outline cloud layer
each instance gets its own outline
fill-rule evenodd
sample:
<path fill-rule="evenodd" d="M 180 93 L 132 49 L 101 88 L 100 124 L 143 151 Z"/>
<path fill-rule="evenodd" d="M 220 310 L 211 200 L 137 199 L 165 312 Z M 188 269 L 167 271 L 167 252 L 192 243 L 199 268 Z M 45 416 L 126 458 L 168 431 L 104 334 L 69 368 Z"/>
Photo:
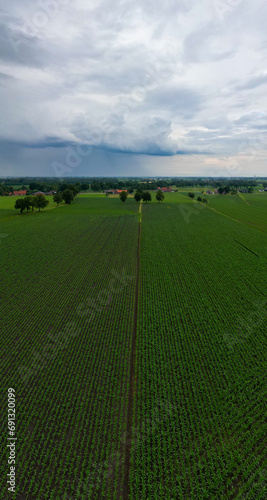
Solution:
<path fill-rule="evenodd" d="M 51 175 L 60 169 L 54 165 L 61 162 L 61 175 L 72 175 L 124 175 L 153 175 L 207 175 L 222 168 L 226 176 L 231 175 L 225 166 L 234 163 L 241 168 L 239 175 L 264 175 L 264 161 L 266 157 L 267 113 L 266 105 L 267 73 L 266 61 L 267 43 L 265 21 L 267 14 L 267 4 L 262 0 L 251 3 L 247 0 L 181 0 L 138 0 L 134 2 L 120 0 L 112 4 L 108 1 L 63 0 L 19 1 L 15 0 L 7 7 L 1 8 L 0 37 L 0 100 L 2 116 L 0 127 L 0 175 Z M 70 166 L 70 151 L 77 156 L 76 167 Z M 160 173 L 160 159 L 153 160 L 152 156 L 161 156 L 162 166 Z M 166 163 L 166 156 L 179 156 Z"/>

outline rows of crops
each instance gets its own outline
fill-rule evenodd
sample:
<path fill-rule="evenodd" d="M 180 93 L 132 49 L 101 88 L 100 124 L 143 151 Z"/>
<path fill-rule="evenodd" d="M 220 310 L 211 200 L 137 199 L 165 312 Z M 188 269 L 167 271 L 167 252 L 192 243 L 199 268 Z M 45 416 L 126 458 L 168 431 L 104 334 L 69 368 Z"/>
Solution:
<path fill-rule="evenodd" d="M 75 200 L 75 205 L 27 216 L 17 216 L 6 226 L 3 220 L 2 229 L 8 236 L 0 242 L 2 263 L 1 326 L 3 345 L 3 362 L 1 366 L 1 375 L 3 383 L 2 425 L 1 434 L 5 448 L 7 432 L 5 410 L 6 391 L 9 386 L 16 388 L 17 412 L 17 473 L 15 498 L 43 499 L 110 498 L 122 497 L 125 447 L 122 438 L 126 430 L 129 383 L 129 365 L 135 296 L 136 260 L 138 227 L 137 206 L 134 201 L 125 209 L 119 200 L 113 200 L 106 214 L 107 200 L 82 197 Z M 6 460 L 1 464 L 1 480 L 0 489 L 6 496 Z"/>
<path fill-rule="evenodd" d="M 192 201 L 182 193 L 169 193 L 162 204 L 143 204 L 139 270 L 139 294 L 136 298 L 137 260 L 139 225 L 138 206 L 132 198 L 124 204 L 114 198 L 80 195 L 73 205 L 33 214 L 14 215 L 9 205 L 0 210 L 1 232 L 0 247 L 2 270 L 1 310 L 3 403 L 1 407 L 1 438 L 4 450 L 6 445 L 6 389 L 13 386 L 16 391 L 17 466 L 15 499 L 68 500 L 99 498 L 108 499 L 234 499 L 266 499 L 266 396 L 264 344 L 266 340 L 266 282 L 267 242 L 263 217 L 259 228 L 259 207 L 250 213 L 249 224 L 235 221 L 210 209 Z M 249 207 L 241 199 L 229 210 L 233 219 L 238 219 Z M 0 489 L 6 499 L 6 461 L 1 466 Z M 220 197 L 228 211 L 230 197 Z M 132 342 L 137 329 L 137 344 Z"/>
<path fill-rule="evenodd" d="M 237 219 L 244 223 L 256 228 L 261 231 L 267 233 L 267 212 L 266 208 L 267 204 L 267 193 L 263 193 L 243 194 L 231 196 L 231 195 L 226 196 L 214 195 L 207 196 L 208 198 L 209 206 L 229 216 Z"/>
<path fill-rule="evenodd" d="M 267 256 L 265 235 L 256 230 L 217 214 L 208 209 L 198 210 L 193 205 L 169 203 L 171 194 L 164 205 L 144 205 L 142 221 L 139 309 L 136 368 L 137 385 L 135 404 L 131 475 L 131 498 L 198 499 L 266 499 L 266 393 L 264 345 L 266 338 L 266 268 Z"/>

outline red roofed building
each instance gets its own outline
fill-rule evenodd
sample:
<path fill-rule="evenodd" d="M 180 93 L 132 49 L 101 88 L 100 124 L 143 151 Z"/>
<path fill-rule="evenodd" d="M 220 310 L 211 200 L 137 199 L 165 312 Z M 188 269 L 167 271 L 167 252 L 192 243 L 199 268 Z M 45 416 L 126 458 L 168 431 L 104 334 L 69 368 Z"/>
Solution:
<path fill-rule="evenodd" d="M 160 188 L 159 186 L 157 189 L 162 191 L 163 192 L 171 192 L 171 188 L 163 187 Z"/>
<path fill-rule="evenodd" d="M 45 192 L 37 191 L 39 192 L 35 192 L 34 195 L 34 196 L 37 195 L 46 195 L 46 193 Z"/>
<path fill-rule="evenodd" d="M 116 189 L 114 192 L 114 194 L 119 194 L 123 192 L 124 190 L 127 194 L 127 190 L 125 189 L 121 189 L 123 190 Z"/>
<path fill-rule="evenodd" d="M 13 195 L 26 195 L 27 191 L 28 190 L 21 190 L 17 191 L 13 191 Z"/>

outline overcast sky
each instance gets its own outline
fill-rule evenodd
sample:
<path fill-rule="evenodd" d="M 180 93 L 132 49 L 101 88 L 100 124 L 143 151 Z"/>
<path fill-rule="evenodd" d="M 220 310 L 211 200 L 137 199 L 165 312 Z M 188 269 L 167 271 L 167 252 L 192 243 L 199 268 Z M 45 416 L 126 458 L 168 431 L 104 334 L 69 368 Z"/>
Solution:
<path fill-rule="evenodd" d="M 129 175 L 158 176 L 164 175 L 235 176 L 267 175 L 267 59 L 267 2 L 263 0 L 139 0 L 132 1 L 89 0 L 14 0 L 0 8 L 0 93 L 1 113 L 0 136 L 0 175 L 105 176 Z"/>

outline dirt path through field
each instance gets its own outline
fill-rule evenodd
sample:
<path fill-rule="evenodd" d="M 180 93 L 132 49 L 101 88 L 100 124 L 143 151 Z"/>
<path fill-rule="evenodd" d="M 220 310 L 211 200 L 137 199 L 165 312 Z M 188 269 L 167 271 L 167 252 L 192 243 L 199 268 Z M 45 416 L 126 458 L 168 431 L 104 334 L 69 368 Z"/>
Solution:
<path fill-rule="evenodd" d="M 127 437 L 125 447 L 125 471 L 123 487 L 123 498 L 128 500 L 130 491 L 130 486 L 129 482 L 130 478 L 131 456 L 132 441 L 134 400 L 136 395 L 136 387 L 137 379 L 135 367 L 136 357 L 137 322 L 138 312 L 139 275 L 141 230 L 141 223 L 142 203 L 141 201 L 139 208 L 139 227 L 138 234 L 137 257 L 136 279 L 135 298 L 134 319 L 132 341 L 131 349 L 130 366 L 129 394 L 126 435 Z"/>

